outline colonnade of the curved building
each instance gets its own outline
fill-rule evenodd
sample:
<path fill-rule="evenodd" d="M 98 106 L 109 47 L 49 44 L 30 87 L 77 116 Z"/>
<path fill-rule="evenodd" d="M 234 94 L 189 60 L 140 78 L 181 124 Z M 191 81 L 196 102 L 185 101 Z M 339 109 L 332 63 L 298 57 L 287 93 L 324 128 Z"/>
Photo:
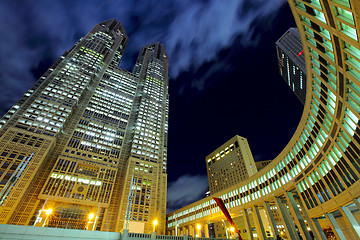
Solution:
<path fill-rule="evenodd" d="M 240 217 L 245 239 L 251 239 L 255 236 L 264 240 L 270 235 L 274 237 L 278 235 L 288 239 L 309 239 L 327 239 L 326 234 L 323 230 L 324 224 L 330 227 L 337 239 L 360 239 L 360 179 L 360 129 L 359 125 L 360 113 L 360 0 L 288 0 L 303 42 L 307 73 L 307 97 L 302 118 L 296 132 L 286 147 L 271 164 L 244 182 L 213 195 L 223 199 L 233 217 Z M 189 234 L 196 224 L 200 223 L 203 227 L 207 224 L 223 218 L 211 196 L 168 215 L 168 232 L 172 234 Z"/>

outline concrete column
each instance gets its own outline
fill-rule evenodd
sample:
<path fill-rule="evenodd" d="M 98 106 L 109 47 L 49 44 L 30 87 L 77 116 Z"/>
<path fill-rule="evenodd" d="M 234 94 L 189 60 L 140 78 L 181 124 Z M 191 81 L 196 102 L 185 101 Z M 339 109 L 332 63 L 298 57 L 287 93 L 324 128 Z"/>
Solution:
<path fill-rule="evenodd" d="M 122 240 L 127 240 L 128 238 L 128 234 L 129 230 L 128 229 L 124 229 L 121 237 Z"/>
<path fill-rule="evenodd" d="M 302 198 L 299 197 L 298 199 L 298 203 L 300 206 L 300 207 L 302 210 L 306 220 L 307 221 L 309 226 L 312 231 L 313 235 L 314 235 L 315 239 L 323 240 L 327 240 L 327 239 L 317 219 L 311 219 L 308 214 L 307 212 L 307 208 L 305 206 L 302 201 Z"/>
<path fill-rule="evenodd" d="M 277 197 L 275 199 L 275 203 L 284 222 L 285 230 L 287 232 L 285 232 L 288 238 L 294 240 L 300 240 L 298 235 L 296 231 L 295 232 L 295 227 L 292 220 L 289 215 L 282 202 L 282 199 Z"/>
<path fill-rule="evenodd" d="M 360 203 L 359 199 L 354 199 L 354 202 L 357 206 L 360 211 Z"/>
<path fill-rule="evenodd" d="M 280 236 L 278 229 L 277 230 L 275 219 L 272 211 L 270 207 L 270 203 L 269 202 L 265 202 L 265 204 L 264 204 L 267 215 L 269 217 L 271 230 L 272 230 L 273 237 L 276 239 L 277 236 Z"/>
<path fill-rule="evenodd" d="M 205 238 L 209 238 L 209 230 L 208 225 L 209 224 L 205 223 L 203 225 L 205 236 Z"/>
<path fill-rule="evenodd" d="M 266 232 L 265 232 L 261 217 L 260 215 L 258 206 L 254 206 L 252 207 L 253 217 L 255 224 L 256 231 L 259 239 L 266 239 Z"/>
<path fill-rule="evenodd" d="M 335 218 L 332 213 L 326 213 L 325 215 L 328 221 L 331 223 L 332 227 L 332 228 L 337 239 L 344 240 L 346 240 L 346 238 L 338 224 Z"/>
<path fill-rule="evenodd" d="M 286 195 L 287 202 L 291 204 L 290 208 L 289 208 L 291 212 L 294 216 L 294 219 L 303 237 L 304 238 L 310 240 L 312 239 L 308 231 L 302 215 L 297 205 L 297 203 L 294 198 L 292 193 L 290 192 L 286 192 L 285 197 Z M 304 212 L 304 209 L 303 210 Z"/>
<path fill-rule="evenodd" d="M 345 206 L 346 207 L 341 207 L 340 210 L 346 222 L 348 222 L 351 227 L 352 225 L 352 227 L 355 232 L 359 237 L 360 239 L 360 228 L 359 224 L 351 212 L 349 208 Z"/>
<path fill-rule="evenodd" d="M 184 234 L 183 237 L 184 240 L 188 240 L 188 235 L 186 234 Z"/>
<path fill-rule="evenodd" d="M 310 222 L 314 224 L 315 227 L 313 231 L 313 228 L 312 228 L 315 238 L 321 240 L 327 240 L 327 238 L 320 224 L 319 223 L 318 219 L 314 218 L 309 221 L 308 219 L 309 224 Z M 318 233 L 319 236 L 315 235 L 315 233 Z"/>
<path fill-rule="evenodd" d="M 194 232 L 195 228 L 191 225 L 188 225 L 188 233 L 187 231 L 188 236 L 196 237 L 195 236 L 194 234 L 197 234 Z"/>
<path fill-rule="evenodd" d="M 248 209 L 243 209 L 245 223 L 246 231 L 247 231 L 246 234 L 248 239 L 253 240 L 253 235 L 251 229 L 251 225 L 249 217 L 247 210 Z"/>
<path fill-rule="evenodd" d="M 156 232 L 152 232 L 151 235 L 151 240 L 156 240 Z"/>

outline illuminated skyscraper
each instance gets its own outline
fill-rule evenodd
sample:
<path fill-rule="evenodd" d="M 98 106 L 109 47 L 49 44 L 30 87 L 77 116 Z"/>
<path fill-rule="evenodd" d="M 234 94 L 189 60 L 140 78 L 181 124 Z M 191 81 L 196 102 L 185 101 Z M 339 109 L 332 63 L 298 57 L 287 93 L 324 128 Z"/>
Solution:
<path fill-rule="evenodd" d="M 252 155 L 247 139 L 243 137 L 236 135 L 220 147 L 206 157 L 207 169 L 210 192 L 211 195 L 217 194 L 221 194 L 222 191 L 245 181 L 250 177 L 258 172 L 257 166 L 267 165 L 270 161 L 255 162 Z M 209 229 L 209 233 L 212 231 L 215 236 L 219 238 L 224 237 L 228 238 L 231 236 L 230 225 L 226 219 L 225 221 L 216 221 L 211 225 L 208 225 L 208 227 L 212 226 L 211 230 Z M 237 227 L 238 225 L 242 232 L 244 224 L 243 218 L 237 217 L 232 219 Z M 253 223 L 253 219 L 249 218 L 249 222 Z"/>
<path fill-rule="evenodd" d="M 212 195 L 218 192 L 236 184 L 244 180 L 257 173 L 257 169 L 249 146 L 247 139 L 236 135 L 220 147 L 206 157 L 206 162 L 207 172 L 209 184 L 210 194 Z"/>
<path fill-rule="evenodd" d="M 96 25 L 85 37 L 79 40 L 70 51 L 64 53 L 6 114 L 0 121 L 0 192 L 0 223 L 109 231 L 121 231 L 124 227 L 140 232 L 151 232 L 153 219 L 159 219 L 158 233 L 163 233 L 165 224 L 166 194 L 167 177 L 166 163 L 168 108 L 168 62 L 164 46 L 159 43 L 150 44 L 142 48 L 132 73 L 118 67 L 125 48 L 128 42 L 128 38 L 120 22 L 112 19 Z"/>
<path fill-rule="evenodd" d="M 278 58 L 278 62 L 280 70 L 280 73 L 283 78 L 296 95 L 303 105 L 305 104 L 306 90 L 306 73 L 305 60 L 303 52 L 303 49 L 299 33 L 296 28 L 290 28 L 276 43 L 277 54 Z"/>

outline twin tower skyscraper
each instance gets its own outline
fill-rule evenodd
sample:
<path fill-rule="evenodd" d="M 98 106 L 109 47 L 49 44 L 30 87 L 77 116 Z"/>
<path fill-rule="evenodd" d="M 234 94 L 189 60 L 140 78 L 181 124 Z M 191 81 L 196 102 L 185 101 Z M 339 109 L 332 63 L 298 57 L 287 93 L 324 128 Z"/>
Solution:
<path fill-rule="evenodd" d="M 159 43 L 148 44 L 141 49 L 132 73 L 118 67 L 128 41 L 125 30 L 119 21 L 112 19 L 96 25 L 87 35 L 79 40 L 70 50 L 62 55 L 0 120 L 0 224 L 32 225 L 36 226 L 109 231 L 120 231 L 125 228 L 133 232 L 152 232 L 154 219 L 159 223 L 155 230 L 159 233 L 164 233 L 166 216 L 168 114 L 169 108 L 168 81 L 168 59 L 163 45 Z"/>

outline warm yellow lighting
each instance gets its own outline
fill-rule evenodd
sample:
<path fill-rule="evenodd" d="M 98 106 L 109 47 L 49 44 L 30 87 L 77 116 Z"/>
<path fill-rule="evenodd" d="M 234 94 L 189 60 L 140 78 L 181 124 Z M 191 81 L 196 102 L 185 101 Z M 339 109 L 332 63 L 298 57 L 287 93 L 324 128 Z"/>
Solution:
<path fill-rule="evenodd" d="M 235 228 L 234 227 L 230 227 L 230 231 L 233 232 L 235 231 Z"/>
<path fill-rule="evenodd" d="M 48 209 L 44 211 L 47 213 L 45 214 L 50 215 L 51 214 L 53 210 L 52 209 Z"/>
<path fill-rule="evenodd" d="M 94 214 L 92 213 L 90 213 L 88 217 L 89 217 L 89 220 L 92 220 L 94 218 Z"/>
<path fill-rule="evenodd" d="M 201 229 L 201 225 L 199 224 L 198 223 L 196 227 L 198 227 L 196 228 L 200 230 Z"/>
<path fill-rule="evenodd" d="M 156 229 L 156 225 L 158 224 L 158 222 L 156 218 L 153 222 L 153 231 L 154 233 Z"/>

